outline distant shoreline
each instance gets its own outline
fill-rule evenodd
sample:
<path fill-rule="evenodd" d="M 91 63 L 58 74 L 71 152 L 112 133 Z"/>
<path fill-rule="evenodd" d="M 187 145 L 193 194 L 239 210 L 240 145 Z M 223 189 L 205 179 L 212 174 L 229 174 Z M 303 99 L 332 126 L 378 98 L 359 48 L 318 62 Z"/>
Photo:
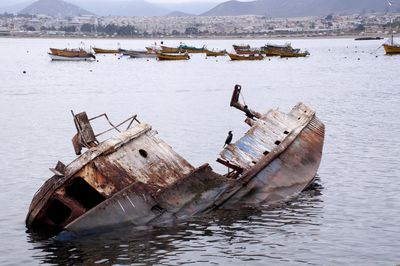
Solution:
<path fill-rule="evenodd" d="M 309 36 L 289 36 L 291 35 L 283 36 L 222 36 L 198 36 L 194 37 L 184 36 L 180 37 L 174 36 L 152 37 L 143 37 L 121 36 L 116 37 L 82 36 L 53 36 L 49 35 L 43 36 L 28 36 L 24 35 L 18 36 L 0 36 L 0 39 L 87 39 L 110 40 L 260 40 L 269 39 L 273 40 L 294 39 L 353 39 L 363 37 L 380 37 L 384 39 L 389 38 L 389 36 L 383 35 L 374 34 L 368 35 L 355 35 L 349 35 Z M 396 38 L 399 35 L 395 35 Z"/>

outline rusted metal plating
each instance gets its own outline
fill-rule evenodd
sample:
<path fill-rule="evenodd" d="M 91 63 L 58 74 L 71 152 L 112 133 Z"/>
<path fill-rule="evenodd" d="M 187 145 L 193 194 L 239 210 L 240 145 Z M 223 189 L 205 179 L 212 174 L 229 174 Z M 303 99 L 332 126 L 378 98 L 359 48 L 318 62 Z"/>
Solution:
<path fill-rule="evenodd" d="M 162 224 L 220 208 L 232 208 L 242 204 L 249 205 L 285 200 L 301 192 L 313 181 L 320 163 L 324 139 L 324 124 L 318 120 L 314 111 L 300 102 L 288 114 L 275 110 L 262 114 L 250 109 L 239 102 L 241 87 L 236 85 L 230 105 L 246 113 L 246 122 L 251 127 L 245 135 L 222 150 L 217 161 L 231 170 L 225 175 L 214 173 L 208 164 L 195 168 L 179 155 L 167 144 L 157 137 L 157 133 L 147 124 L 141 123 L 133 116 L 115 126 L 105 114 L 89 119 L 85 113 L 73 114 L 77 133 L 73 139 L 75 152 L 79 155 L 84 147 L 88 150 L 67 166 L 59 162 L 53 170 L 54 176 L 47 181 L 34 196 L 26 220 L 27 227 L 33 230 L 51 231 L 55 234 L 63 230 L 80 233 L 123 224 L 144 225 Z M 105 117 L 111 128 L 96 135 L 89 122 L 100 117 Z M 97 137 L 112 130 L 118 131 L 115 136 L 103 142 L 98 142 Z M 129 123 L 125 130 L 120 129 L 125 123 Z"/>

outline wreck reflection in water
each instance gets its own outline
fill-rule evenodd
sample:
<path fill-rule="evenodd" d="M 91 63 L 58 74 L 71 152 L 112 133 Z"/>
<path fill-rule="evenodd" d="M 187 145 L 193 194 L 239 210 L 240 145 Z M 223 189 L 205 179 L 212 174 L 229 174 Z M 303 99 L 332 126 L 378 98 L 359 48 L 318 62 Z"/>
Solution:
<path fill-rule="evenodd" d="M 109 233 L 105 233 L 67 241 L 44 240 L 46 241 L 35 240 L 34 235 L 30 234 L 30 240 L 36 251 L 35 259 L 48 264 L 58 265 L 95 264 L 130 264 L 147 265 L 160 264 L 172 265 L 192 263 L 197 264 L 216 262 L 221 258 L 221 262 L 233 259 L 238 263 L 243 263 L 247 261 L 296 262 L 307 262 L 306 258 L 297 257 L 294 246 L 300 249 L 312 249 L 311 245 L 303 246 L 301 242 L 303 237 L 296 228 L 302 226 L 307 228 L 302 232 L 307 232 L 307 238 L 318 238 L 323 205 L 321 194 L 323 189 L 318 180 L 316 184 L 310 189 L 302 193 L 291 201 L 278 206 L 243 209 L 233 211 L 219 210 L 209 215 L 198 217 L 173 226 L 152 228 L 122 227 Z M 294 241 L 298 241 L 297 245 L 292 245 Z M 271 242 L 264 240 L 271 237 Z M 290 240 L 292 248 L 288 245 Z"/>

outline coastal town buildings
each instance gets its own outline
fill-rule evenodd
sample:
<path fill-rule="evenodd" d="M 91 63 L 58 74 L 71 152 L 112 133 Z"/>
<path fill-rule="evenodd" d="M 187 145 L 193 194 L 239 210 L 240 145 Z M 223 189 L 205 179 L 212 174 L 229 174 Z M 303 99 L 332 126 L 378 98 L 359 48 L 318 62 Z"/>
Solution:
<path fill-rule="evenodd" d="M 399 32 L 400 22 L 400 14 L 386 13 L 387 14 L 373 13 L 371 14 L 358 14 L 338 16 L 333 14 L 322 17 L 280 18 L 271 18 L 263 16 L 224 16 L 212 17 L 202 16 L 172 17 L 168 16 L 150 17 L 98 17 L 90 15 L 62 18 L 51 17 L 46 15 L 20 15 L 4 14 L 0 15 L 0 36 L 56 36 L 123 37 L 190 37 L 247 36 L 301 36 L 305 37 L 320 36 L 365 35 L 375 35 Z"/>

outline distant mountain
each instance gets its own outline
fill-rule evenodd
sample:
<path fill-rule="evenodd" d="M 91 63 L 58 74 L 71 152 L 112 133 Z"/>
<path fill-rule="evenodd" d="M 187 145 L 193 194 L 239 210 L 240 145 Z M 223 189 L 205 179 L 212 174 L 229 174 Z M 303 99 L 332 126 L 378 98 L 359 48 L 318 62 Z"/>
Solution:
<path fill-rule="evenodd" d="M 194 1 L 186 2 L 168 2 L 168 1 L 161 3 L 157 3 L 157 6 L 159 6 L 165 9 L 169 10 L 173 10 L 180 11 L 186 13 L 197 15 L 201 14 L 209 10 L 214 7 L 215 7 L 216 3 L 214 2 L 210 2 L 206 0 L 204 1 L 196 0 L 192 0 Z"/>
<path fill-rule="evenodd" d="M 344 14 L 375 11 L 383 11 L 388 10 L 388 2 L 383 0 L 259 0 L 248 2 L 243 2 L 232 0 L 218 5 L 212 9 L 202 14 L 204 16 L 226 16 L 249 15 L 263 15 L 271 17 L 291 17 L 314 16 L 318 16 L 330 14 Z M 390 2 L 396 2 L 396 7 L 399 0 L 393 0 Z"/>
<path fill-rule="evenodd" d="M 0 13 L 5 13 L 3 12 L 12 13 L 17 13 L 21 10 L 30 5 L 33 1 L 28 1 L 30 2 L 24 2 L 16 3 L 8 2 L 2 3 L 2 5 L 0 7 Z"/>
<path fill-rule="evenodd" d="M 92 13 L 77 6 L 73 4 L 66 2 L 62 0 L 38 0 L 27 7 L 23 9 L 17 13 L 24 14 L 43 14 L 51 16 L 60 17 L 75 16 L 88 14 L 92 14 Z"/>
<path fill-rule="evenodd" d="M 175 11 L 171 12 L 164 16 L 175 17 L 186 17 L 195 16 L 195 15 L 179 11 Z"/>
<path fill-rule="evenodd" d="M 172 11 L 171 10 L 165 9 L 152 4 L 144 0 L 71 0 L 69 1 L 80 6 L 98 15 L 103 16 L 162 16 Z"/>

